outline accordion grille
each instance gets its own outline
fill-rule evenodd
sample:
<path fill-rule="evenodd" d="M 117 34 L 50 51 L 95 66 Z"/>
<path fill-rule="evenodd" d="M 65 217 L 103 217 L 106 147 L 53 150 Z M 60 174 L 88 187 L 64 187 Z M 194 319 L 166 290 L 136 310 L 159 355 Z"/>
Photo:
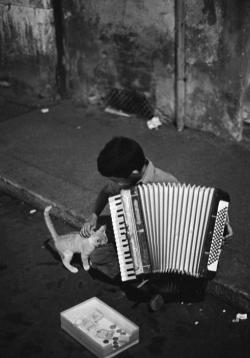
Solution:
<path fill-rule="evenodd" d="M 141 204 L 149 251 L 152 272 L 170 272 L 185 273 L 194 276 L 199 276 L 199 270 L 204 242 L 206 238 L 207 224 L 213 197 L 214 189 L 205 187 L 184 185 L 157 184 L 153 183 L 149 185 L 145 184 L 138 186 L 138 190 Z"/>

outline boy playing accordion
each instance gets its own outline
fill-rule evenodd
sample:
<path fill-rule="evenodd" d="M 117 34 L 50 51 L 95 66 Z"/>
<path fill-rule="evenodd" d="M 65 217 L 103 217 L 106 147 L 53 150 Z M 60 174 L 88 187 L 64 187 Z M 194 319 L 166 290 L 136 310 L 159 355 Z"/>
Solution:
<path fill-rule="evenodd" d="M 115 137 L 104 146 L 99 155 L 97 161 L 98 170 L 101 175 L 109 179 L 109 183 L 101 190 L 96 199 L 92 213 L 86 221 L 81 229 L 81 235 L 84 237 L 89 237 L 91 233 L 96 227 L 98 219 L 108 202 L 109 197 L 119 194 L 122 189 L 128 189 L 138 184 L 153 183 L 178 183 L 178 181 L 172 174 L 165 172 L 160 169 L 155 167 L 153 163 L 145 156 L 143 150 L 139 144 L 132 139 L 124 137 Z M 155 311 L 160 308 L 164 301 L 160 291 L 166 292 L 166 286 L 169 286 L 169 281 L 162 276 L 158 279 L 156 274 L 153 279 L 140 282 L 138 279 L 131 283 L 126 283 L 124 287 L 131 291 L 134 287 L 134 291 L 149 299 L 151 309 Z M 107 261 L 114 260 L 114 265 L 111 265 L 113 270 L 112 274 L 107 271 L 109 277 L 114 276 L 114 268 L 117 268 L 117 277 L 119 274 L 119 268 L 116 256 L 102 250 L 104 256 L 100 258 L 100 264 L 105 264 L 105 258 Z M 228 237 L 232 235 L 232 230 L 228 220 L 226 225 Z M 96 265 L 98 268 L 98 261 Z"/>

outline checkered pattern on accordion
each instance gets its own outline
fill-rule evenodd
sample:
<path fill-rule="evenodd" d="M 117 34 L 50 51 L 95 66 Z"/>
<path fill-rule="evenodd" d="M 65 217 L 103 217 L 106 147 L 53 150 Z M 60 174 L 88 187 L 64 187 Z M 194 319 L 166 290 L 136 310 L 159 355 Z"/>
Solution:
<path fill-rule="evenodd" d="M 224 229 L 226 221 L 229 203 L 229 198 L 228 194 L 219 189 L 214 188 L 179 184 L 149 183 L 140 185 L 128 190 L 121 190 L 120 194 L 109 198 L 110 209 L 120 268 L 122 281 L 135 279 L 138 275 L 158 272 L 187 274 L 196 277 L 206 276 L 209 271 L 216 272 L 221 250 Z"/>

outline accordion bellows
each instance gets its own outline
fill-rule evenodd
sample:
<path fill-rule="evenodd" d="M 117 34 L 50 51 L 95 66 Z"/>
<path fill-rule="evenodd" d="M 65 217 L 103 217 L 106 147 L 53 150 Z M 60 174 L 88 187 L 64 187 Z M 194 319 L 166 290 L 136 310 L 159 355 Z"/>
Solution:
<path fill-rule="evenodd" d="M 109 198 L 109 203 L 121 274 L 122 281 L 135 279 L 138 275 L 152 273 L 177 273 L 190 275 L 196 277 L 204 277 L 210 271 L 215 272 L 217 269 L 229 204 L 229 198 L 228 194 L 219 189 L 209 187 L 181 184 L 150 183 L 139 185 L 129 190 L 121 190 L 120 194 Z"/>

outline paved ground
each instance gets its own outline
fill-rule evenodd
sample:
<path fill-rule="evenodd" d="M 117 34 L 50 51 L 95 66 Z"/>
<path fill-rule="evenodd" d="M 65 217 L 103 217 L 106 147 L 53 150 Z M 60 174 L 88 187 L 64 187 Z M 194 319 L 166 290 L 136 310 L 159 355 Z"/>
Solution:
<path fill-rule="evenodd" d="M 79 226 L 90 211 L 94 198 L 105 181 L 96 171 L 96 158 L 100 149 L 113 135 L 125 135 L 136 139 L 144 148 L 147 156 L 159 167 L 174 174 L 181 182 L 219 187 L 229 192 L 231 197 L 230 216 L 234 231 L 234 239 L 224 248 L 218 272 L 208 289 L 250 312 L 250 243 L 249 239 L 250 223 L 249 188 L 250 164 L 250 152 L 248 146 L 226 141 L 208 134 L 185 129 L 181 134 L 172 127 L 165 126 L 156 131 L 148 131 L 144 120 L 135 117 L 125 118 L 107 114 L 96 108 L 85 109 L 73 106 L 71 102 L 66 101 L 49 108 L 49 112 L 44 114 L 38 109 L 32 109 L 29 113 L 0 122 L 0 179 L 1 187 L 30 202 L 40 208 L 51 202 L 55 208 L 54 213 Z"/>
<path fill-rule="evenodd" d="M 43 358 L 56 357 L 67 358 L 94 357 L 91 353 L 60 329 L 60 312 L 94 296 L 99 298 L 137 324 L 140 329 L 140 343 L 121 354 L 121 358 L 145 357 L 198 358 L 198 357 L 211 358 L 231 357 L 248 358 L 250 351 L 250 320 L 233 323 L 238 310 L 219 300 L 207 294 L 204 300 L 197 302 L 174 302 L 165 304 L 159 312 L 149 312 L 147 303 L 139 300 L 128 298 L 120 286 L 106 282 L 94 272 L 87 273 L 82 269 L 76 274 L 72 274 L 63 267 L 59 258 L 51 249 L 51 241 L 41 213 L 37 211 L 31 215 L 33 207 L 14 199 L 0 192 L 0 225 L 1 229 L 0 252 L 0 284 L 1 288 L 0 303 L 0 357 L 17 358 Z M 58 220 L 54 220 L 58 233 L 68 233 L 73 228 Z M 74 261 L 74 265 L 80 265 L 77 256 Z"/>

